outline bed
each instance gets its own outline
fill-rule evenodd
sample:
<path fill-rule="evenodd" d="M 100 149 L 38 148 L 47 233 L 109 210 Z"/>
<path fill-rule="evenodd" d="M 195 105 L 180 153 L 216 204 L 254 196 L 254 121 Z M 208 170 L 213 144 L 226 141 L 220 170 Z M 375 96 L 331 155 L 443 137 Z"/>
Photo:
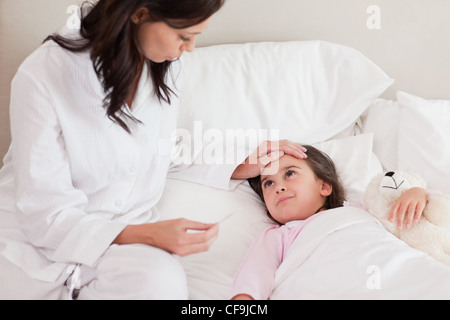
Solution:
<path fill-rule="evenodd" d="M 172 167 L 163 197 L 157 208 L 164 220 L 182 217 L 211 223 L 220 222 L 220 236 L 208 252 L 180 259 L 187 273 L 191 299 L 228 299 L 233 276 L 245 252 L 258 233 L 270 225 L 263 205 L 245 180 L 224 190 L 208 187 L 184 178 L 183 170 L 193 170 L 200 165 L 226 165 L 238 160 L 238 151 L 249 152 L 263 141 L 272 138 L 287 139 L 303 144 L 311 144 L 328 153 L 335 162 L 346 190 L 349 205 L 317 218 L 303 230 L 277 272 L 272 299 L 450 299 L 450 267 L 435 261 L 423 253 L 410 247 L 387 232 L 362 206 L 362 199 L 367 185 L 374 176 L 384 171 L 397 169 L 420 174 L 426 179 L 430 189 L 450 194 L 450 153 L 442 147 L 450 143 L 450 101 L 425 99 L 399 90 L 395 100 L 379 97 L 395 82 L 384 71 L 359 51 L 344 45 L 322 41 L 290 41 L 219 45 L 201 48 L 184 57 L 183 83 L 177 140 L 179 149 L 197 150 L 188 154 L 175 151 L 173 157 L 178 166 Z"/>

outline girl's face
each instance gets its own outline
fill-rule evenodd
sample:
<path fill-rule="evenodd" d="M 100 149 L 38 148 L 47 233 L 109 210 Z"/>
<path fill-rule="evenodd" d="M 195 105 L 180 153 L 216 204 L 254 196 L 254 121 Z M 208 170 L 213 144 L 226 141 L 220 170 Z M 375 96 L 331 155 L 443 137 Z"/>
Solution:
<path fill-rule="evenodd" d="M 181 57 L 184 51 L 192 52 L 195 49 L 196 37 L 204 31 L 210 22 L 210 18 L 199 24 L 185 29 L 175 29 L 171 27 L 164 22 L 151 22 L 147 9 L 139 9 L 131 18 L 132 22 L 139 25 L 137 37 L 139 48 L 142 54 L 148 59 L 156 63 L 161 63 L 167 61 L 172 61 Z"/>
<path fill-rule="evenodd" d="M 269 212 L 273 218 L 282 224 L 292 221 L 299 220 L 304 220 L 310 217 L 319 211 L 323 206 L 327 197 L 332 193 L 332 186 L 322 180 L 318 179 L 310 167 L 305 160 L 301 160 L 291 156 L 285 155 L 277 162 L 272 163 L 267 169 L 275 165 L 278 169 L 277 173 L 273 175 L 261 175 L 262 188 L 265 202 Z"/>

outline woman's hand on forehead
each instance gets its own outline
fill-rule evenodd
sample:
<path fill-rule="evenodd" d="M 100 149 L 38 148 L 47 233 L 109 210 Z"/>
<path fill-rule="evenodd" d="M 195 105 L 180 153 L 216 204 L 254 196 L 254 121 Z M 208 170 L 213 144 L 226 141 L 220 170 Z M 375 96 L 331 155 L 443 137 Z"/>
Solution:
<path fill-rule="evenodd" d="M 233 179 L 246 179 L 258 176 L 261 174 L 264 169 L 272 163 L 277 161 L 286 154 L 301 159 L 307 158 L 307 149 L 298 144 L 285 139 L 280 141 L 265 141 L 246 159 L 244 163 L 239 166 L 235 171 L 232 176 Z"/>

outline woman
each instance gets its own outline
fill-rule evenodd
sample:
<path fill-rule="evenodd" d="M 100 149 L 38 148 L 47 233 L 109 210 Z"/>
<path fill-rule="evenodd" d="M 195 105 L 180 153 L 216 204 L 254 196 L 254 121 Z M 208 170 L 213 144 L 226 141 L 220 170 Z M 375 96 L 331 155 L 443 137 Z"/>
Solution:
<path fill-rule="evenodd" d="M 196 37 L 206 28 L 212 15 L 220 9 L 225 0 L 101 0 L 92 6 L 82 8 L 81 30 L 64 30 L 58 35 L 53 35 L 22 64 L 13 80 L 11 94 L 11 121 L 12 143 L 0 175 L 0 299 L 186 299 L 188 295 L 184 271 L 173 254 L 184 256 L 208 250 L 218 234 L 218 227 L 184 219 L 158 222 L 158 213 L 154 207 L 161 196 L 170 162 L 172 143 L 171 135 L 176 128 L 180 66 L 179 56 L 194 49 Z M 259 160 L 251 164 L 247 161 L 236 168 L 213 169 L 219 179 L 244 179 L 255 175 L 265 162 Z M 269 143 L 262 145 L 263 159 L 270 159 L 270 154 L 291 153 L 301 156 L 301 148 L 284 140 L 275 147 Z M 192 229 L 203 232 L 187 233 Z"/>

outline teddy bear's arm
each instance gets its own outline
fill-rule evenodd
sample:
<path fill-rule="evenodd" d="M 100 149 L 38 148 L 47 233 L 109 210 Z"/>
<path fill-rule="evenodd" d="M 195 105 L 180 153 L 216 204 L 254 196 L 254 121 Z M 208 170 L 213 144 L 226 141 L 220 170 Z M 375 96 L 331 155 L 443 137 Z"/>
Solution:
<path fill-rule="evenodd" d="M 450 223 L 450 196 L 438 193 L 430 192 L 429 200 L 427 205 L 424 211 L 424 216 L 432 223 L 439 226 L 444 227 L 448 227 Z"/>

